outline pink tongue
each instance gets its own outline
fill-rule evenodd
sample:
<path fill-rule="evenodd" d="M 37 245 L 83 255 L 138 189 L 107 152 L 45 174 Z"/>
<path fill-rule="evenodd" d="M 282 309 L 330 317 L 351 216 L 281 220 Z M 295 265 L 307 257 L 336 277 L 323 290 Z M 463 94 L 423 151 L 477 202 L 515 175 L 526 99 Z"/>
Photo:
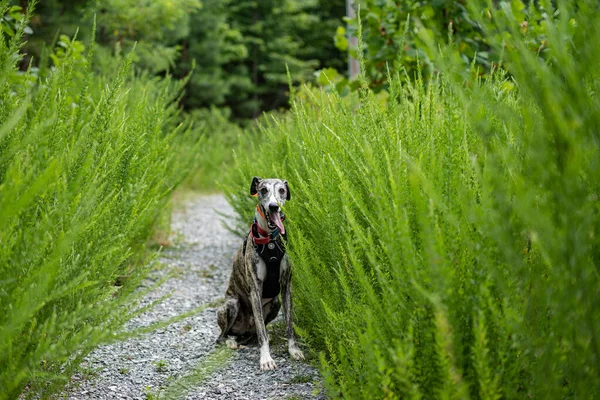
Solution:
<path fill-rule="evenodd" d="M 279 230 L 281 234 L 285 234 L 285 229 L 283 223 L 281 219 L 281 213 L 278 212 L 270 214 L 269 218 L 272 223 L 276 225 Z"/>

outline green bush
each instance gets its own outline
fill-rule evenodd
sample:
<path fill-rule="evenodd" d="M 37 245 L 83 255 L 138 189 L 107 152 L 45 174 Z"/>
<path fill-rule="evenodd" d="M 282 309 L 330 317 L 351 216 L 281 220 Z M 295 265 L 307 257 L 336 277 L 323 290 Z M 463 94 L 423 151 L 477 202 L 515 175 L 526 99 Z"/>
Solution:
<path fill-rule="evenodd" d="M 542 60 L 519 33 L 519 17 L 502 4 L 477 20 L 486 36 L 503 29 L 511 35 L 502 44 L 490 39 L 491 46 L 504 46 L 512 79 L 499 72 L 485 81 L 473 80 L 452 48 L 442 47 L 437 55 L 443 75 L 428 84 L 403 82 L 398 75 L 390 77 L 390 99 L 384 104 L 368 89 L 364 78 L 358 96 L 344 98 L 322 91 L 307 91 L 294 102 L 293 118 L 265 123 L 253 149 L 239 154 L 226 191 L 240 217 L 238 229 L 244 233 L 251 218 L 253 200 L 247 194 L 252 175 L 289 179 L 292 199 L 286 205 L 290 255 L 293 263 L 297 325 L 306 343 L 319 352 L 330 396 L 348 398 L 594 398 L 600 395 L 600 345 L 600 282 L 598 274 L 600 259 L 600 136 L 600 103 L 597 98 L 600 81 L 600 15 L 596 1 L 562 2 L 560 12 L 555 12 L 549 2 L 542 2 L 550 18 L 546 22 L 549 61 Z M 428 53 L 437 51 L 437 42 L 425 31 L 419 33 Z M 479 1 L 466 4 L 476 14 Z"/>
<path fill-rule="evenodd" d="M 40 61 L 40 69 L 17 70 L 22 32 L 26 24 L 22 22 L 13 36 L 0 36 L 0 399 L 16 398 L 26 384 L 30 393 L 48 394 L 67 383 L 74 367 L 94 346 L 115 338 L 115 332 L 139 310 L 135 301 L 142 293 L 132 291 L 146 271 L 150 254 L 144 248 L 156 219 L 174 187 L 181 181 L 194 161 L 198 142 L 185 122 L 180 124 L 176 99 L 181 88 L 166 79 L 154 79 L 144 75 L 135 76 L 129 70 L 132 54 L 123 60 L 119 69 L 110 74 L 100 76 L 92 72 L 93 47 L 87 51 L 81 42 L 62 36 L 51 56 L 54 66 L 48 67 L 48 55 Z M 5 0 L 0 5 L 0 16 L 9 8 Z M 123 287 L 119 278 L 129 277 Z"/>
<path fill-rule="evenodd" d="M 512 13 L 519 28 L 512 32 L 500 29 L 484 34 L 481 21 L 490 19 L 494 7 L 486 1 L 478 2 L 475 10 L 469 8 L 464 0 L 441 1 L 437 0 L 402 0 L 398 1 L 364 0 L 359 2 L 361 7 L 358 17 L 348 19 L 349 32 L 356 36 L 360 17 L 362 24 L 362 36 L 366 45 L 363 49 L 364 65 L 364 73 L 371 87 L 376 91 L 387 88 L 388 69 L 405 72 L 413 80 L 418 71 L 427 82 L 439 71 L 438 58 L 424 45 L 422 34 L 424 28 L 438 46 L 452 43 L 463 71 L 471 71 L 471 66 L 477 66 L 475 73 L 487 75 L 496 68 L 505 64 L 507 60 L 503 57 L 504 51 L 503 46 L 494 46 L 494 42 L 510 41 L 512 34 L 524 39 L 523 42 L 540 57 L 545 57 L 548 49 L 545 44 L 547 37 L 545 21 L 553 16 L 542 8 L 537 1 L 529 1 L 527 7 L 521 0 L 501 1 L 497 2 L 503 9 Z M 338 27 L 335 39 L 338 48 L 356 57 L 358 49 L 348 45 L 345 27 Z"/>

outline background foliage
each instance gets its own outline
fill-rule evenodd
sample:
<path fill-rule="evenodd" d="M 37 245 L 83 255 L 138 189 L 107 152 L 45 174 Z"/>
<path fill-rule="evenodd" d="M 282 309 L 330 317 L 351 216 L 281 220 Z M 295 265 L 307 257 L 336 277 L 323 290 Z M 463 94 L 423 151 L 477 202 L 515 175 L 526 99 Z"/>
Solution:
<path fill-rule="evenodd" d="M 378 91 L 388 87 L 388 69 L 405 72 L 411 80 L 415 78 L 418 70 L 421 77 L 427 81 L 436 73 L 440 72 L 435 49 L 431 49 L 423 40 L 424 33 L 438 46 L 451 44 L 457 59 L 463 64 L 462 69 L 485 76 L 498 66 L 508 67 L 503 44 L 510 42 L 514 35 L 523 39 L 523 43 L 541 58 L 545 57 L 548 49 L 546 45 L 546 20 L 552 16 L 552 11 L 538 7 L 539 2 L 522 2 L 518 0 L 493 2 L 482 1 L 474 5 L 475 9 L 471 9 L 465 0 L 444 1 L 432 0 L 419 1 L 405 0 L 390 1 L 374 0 L 362 0 L 360 4 L 360 13 L 356 18 L 348 19 L 349 33 L 356 35 L 359 17 L 362 22 L 362 37 L 365 45 L 363 51 L 365 74 L 371 88 Z M 511 15 L 520 28 L 512 31 L 500 29 L 484 34 L 482 24 L 486 24 L 491 18 L 493 11 L 493 3 Z M 335 38 L 336 45 L 340 50 L 348 52 L 356 58 L 358 49 L 349 47 L 346 37 L 347 33 L 345 26 L 338 26 Z"/>
<path fill-rule="evenodd" d="M 345 19 L 345 1 L 304 0 L 270 1 L 163 0 L 141 3 L 129 0 L 94 1 L 90 0 L 63 1 L 50 0 L 40 5 L 31 23 L 34 33 L 29 37 L 26 52 L 34 56 L 59 33 L 72 36 L 81 23 L 91 24 L 92 15 L 97 15 L 99 29 L 96 68 L 109 68 L 104 63 L 112 55 L 127 52 L 136 41 L 137 49 L 134 61 L 137 68 L 161 75 L 172 73 L 176 79 L 183 79 L 197 66 L 181 101 L 186 110 L 224 108 L 231 119 L 243 124 L 250 118 L 255 118 L 265 111 L 288 108 L 288 88 L 285 70 L 287 63 L 294 85 L 309 82 L 328 87 L 328 79 L 335 81 L 338 91 L 343 94 L 359 87 L 345 79 L 347 52 L 357 57 L 357 49 L 348 47 L 347 34 L 356 35 L 358 18 Z M 548 54 L 546 21 L 554 16 L 535 2 L 503 1 L 496 3 L 515 17 L 520 29 L 510 32 L 501 28 L 484 36 L 482 24 L 491 18 L 491 3 L 480 2 L 474 15 L 464 1 L 359 0 L 362 27 L 364 68 L 369 85 L 377 92 L 388 89 L 387 70 L 400 71 L 413 80 L 418 69 L 425 82 L 438 71 L 435 51 L 430 51 L 422 36 L 424 32 L 439 45 L 451 44 L 465 71 L 485 75 L 499 66 L 508 67 L 503 44 L 516 35 L 542 59 Z M 27 68 L 27 56 L 20 67 Z"/>
<path fill-rule="evenodd" d="M 182 105 L 188 110 L 200 108 L 225 108 L 232 119 L 240 121 L 258 116 L 264 111 L 288 108 L 287 91 L 286 63 L 290 70 L 295 84 L 314 80 L 313 71 L 326 66 L 343 69 L 346 57 L 334 46 L 333 35 L 345 11 L 344 0 L 259 1 L 169 0 L 142 2 L 127 0 L 96 1 L 90 0 L 64 1 L 50 0 L 39 5 L 31 23 L 34 32 L 25 48 L 27 52 L 37 56 L 44 44 L 48 44 L 58 31 L 70 37 L 82 23 L 89 25 L 94 14 L 98 21 L 98 58 L 94 67 L 104 69 L 104 60 L 110 60 L 110 55 L 127 53 L 137 42 L 134 63 L 137 68 L 161 75 L 169 72 L 181 80 L 197 65 L 182 99 Z"/>

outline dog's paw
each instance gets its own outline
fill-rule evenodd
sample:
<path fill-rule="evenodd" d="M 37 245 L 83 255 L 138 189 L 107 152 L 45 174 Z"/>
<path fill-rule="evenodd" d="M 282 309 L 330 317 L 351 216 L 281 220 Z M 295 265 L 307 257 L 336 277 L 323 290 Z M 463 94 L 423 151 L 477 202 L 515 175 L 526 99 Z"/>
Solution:
<path fill-rule="evenodd" d="M 298 360 L 296 361 L 302 360 L 306 359 L 305 358 L 302 351 L 297 347 L 296 346 L 293 346 L 289 347 L 289 353 L 293 359 Z"/>
<path fill-rule="evenodd" d="M 269 354 L 266 356 L 261 356 L 260 365 L 260 367 L 261 371 L 265 371 L 277 369 L 276 363 L 274 361 Z"/>
<path fill-rule="evenodd" d="M 234 350 L 239 348 L 239 347 L 236 340 L 232 338 L 227 338 L 226 343 L 227 347 L 230 349 L 234 349 Z"/>

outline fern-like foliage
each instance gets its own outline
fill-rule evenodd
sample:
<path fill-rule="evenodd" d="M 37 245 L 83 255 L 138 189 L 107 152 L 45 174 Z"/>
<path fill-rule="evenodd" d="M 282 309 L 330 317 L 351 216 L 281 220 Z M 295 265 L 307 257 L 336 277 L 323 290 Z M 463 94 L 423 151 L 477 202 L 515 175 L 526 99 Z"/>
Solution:
<path fill-rule="evenodd" d="M 75 38 L 61 37 L 50 57 L 40 61 L 41 69 L 17 70 L 22 29 L 10 38 L 0 35 L 0 388 L 0 398 L 16 398 L 27 383 L 31 393 L 50 393 L 66 383 L 75 366 L 96 345 L 113 339 L 116 331 L 138 311 L 135 300 L 143 293 L 132 291 L 145 273 L 149 254 L 144 248 L 156 219 L 174 187 L 182 180 L 195 159 L 196 140 L 187 124 L 178 122 L 178 111 L 173 101 L 180 88 L 169 81 L 134 75 L 130 69 L 132 54 L 122 60 L 121 67 L 108 75 L 98 75 L 92 71 L 93 43 L 87 48 Z M 117 277 L 129 276 L 126 286 L 117 285 Z M 8 7 L 8 1 L 0 2 L 0 16 Z M 25 26 L 29 15 L 24 15 L 20 26 Z"/>
<path fill-rule="evenodd" d="M 246 225 L 253 206 L 246 189 L 253 175 L 289 179 L 292 197 L 286 209 L 299 326 L 307 343 L 320 354 L 331 397 L 350 398 L 593 398 L 599 396 L 600 279 L 597 272 L 600 259 L 600 137 L 600 103 L 596 97 L 600 84 L 600 14 L 596 1 L 562 1 L 557 11 L 549 1 L 531 2 L 528 8 L 506 2 L 467 1 L 467 9 L 496 51 L 505 57 L 510 76 L 499 70 L 484 80 L 465 66 L 452 45 L 440 47 L 423 31 L 422 40 L 436 56 L 441 74 L 427 84 L 405 80 L 399 72 L 390 72 L 387 101 L 372 93 L 361 76 L 358 95 L 341 98 L 334 92 L 306 89 L 295 94 L 294 118 L 266 122 L 252 151 L 239 154 L 227 188 L 232 203 Z M 537 15 L 547 30 L 544 59 L 529 48 L 522 16 Z M 539 12 L 526 13 L 536 6 Z"/>

